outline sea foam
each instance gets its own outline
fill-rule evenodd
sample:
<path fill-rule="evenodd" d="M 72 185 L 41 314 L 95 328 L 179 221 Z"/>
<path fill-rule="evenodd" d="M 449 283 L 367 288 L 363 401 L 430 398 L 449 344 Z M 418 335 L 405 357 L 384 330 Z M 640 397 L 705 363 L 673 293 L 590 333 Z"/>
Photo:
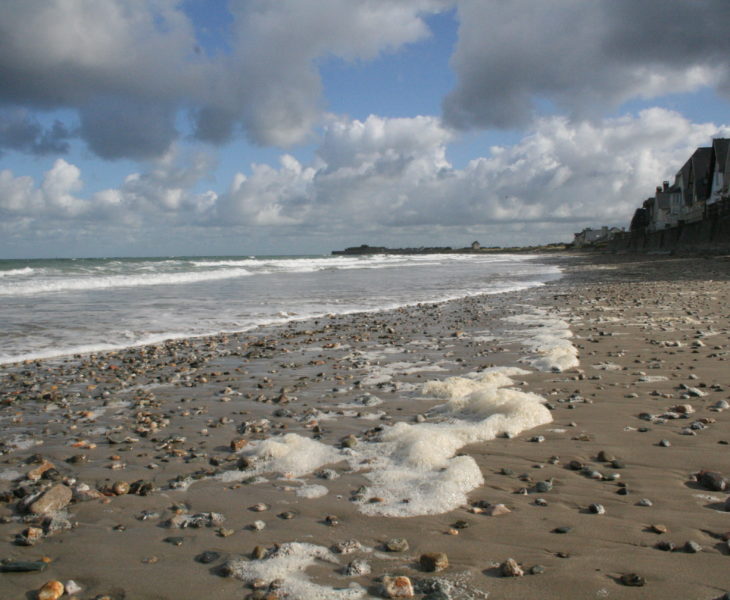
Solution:
<path fill-rule="evenodd" d="M 426 383 L 423 388 L 424 394 L 446 399 L 446 403 L 435 407 L 428 413 L 433 421 L 419 424 L 399 423 L 385 429 L 378 441 L 365 445 L 361 453 L 369 456 L 371 470 L 364 475 L 371 481 L 358 508 L 364 513 L 373 516 L 404 517 L 448 512 L 466 503 L 467 494 L 485 482 L 475 459 L 469 456 L 455 456 L 464 445 L 491 440 L 501 434 L 515 435 L 523 431 L 552 421 L 551 413 L 543 405 L 544 399 L 538 395 L 506 387 L 513 384 L 510 375 L 525 374 L 524 370 L 513 368 L 496 369 L 468 377 L 456 377 Z M 377 497 L 377 502 L 368 501 Z"/>
<path fill-rule="evenodd" d="M 526 330 L 518 332 L 520 342 L 532 350 L 533 354 L 523 360 L 540 371 L 551 372 L 559 372 L 579 366 L 578 350 L 570 341 L 573 335 L 567 322 L 561 319 L 548 315 L 546 311 L 535 308 L 532 313 L 507 317 L 506 321 L 528 326 Z"/>
<path fill-rule="evenodd" d="M 354 583 L 344 589 L 336 589 L 316 584 L 307 577 L 305 570 L 319 561 L 338 565 L 338 561 L 333 553 L 324 547 L 306 543 L 290 542 L 282 544 L 267 558 L 259 560 L 232 560 L 227 563 L 227 567 L 233 576 L 247 583 L 257 580 L 271 581 L 278 580 L 280 584 L 278 592 L 281 596 L 295 600 L 356 600 L 366 596 L 366 591 L 360 586 Z"/>

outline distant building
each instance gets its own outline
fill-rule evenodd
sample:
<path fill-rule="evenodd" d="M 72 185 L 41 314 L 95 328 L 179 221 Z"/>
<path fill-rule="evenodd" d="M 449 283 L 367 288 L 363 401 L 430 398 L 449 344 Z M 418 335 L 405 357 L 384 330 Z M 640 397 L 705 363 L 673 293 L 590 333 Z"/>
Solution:
<path fill-rule="evenodd" d="M 574 239 L 573 243 L 576 248 L 607 242 L 614 238 L 616 234 L 622 231 L 620 228 L 604 226 L 598 229 L 587 228 L 578 233 L 574 233 Z"/>
<path fill-rule="evenodd" d="M 631 226 L 632 231 L 645 230 L 649 232 L 662 230 L 683 224 L 701 221 L 717 211 L 728 197 L 728 188 L 730 184 L 730 139 L 720 138 L 713 140 L 712 146 L 698 148 L 676 174 L 672 186 L 666 180 L 661 187 L 657 187 L 655 196 L 644 201 L 641 208 L 636 211 Z"/>
<path fill-rule="evenodd" d="M 471 245 L 471 249 L 474 251 L 477 251 L 481 249 L 481 246 L 479 242 L 478 241 L 474 241 Z"/>

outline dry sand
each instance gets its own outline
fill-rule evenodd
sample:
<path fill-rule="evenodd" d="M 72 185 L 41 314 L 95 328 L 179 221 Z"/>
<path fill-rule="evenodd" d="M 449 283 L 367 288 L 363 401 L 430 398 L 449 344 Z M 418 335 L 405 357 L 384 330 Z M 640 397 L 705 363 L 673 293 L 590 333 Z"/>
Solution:
<path fill-rule="evenodd" d="M 75 581 L 78 599 L 246 598 L 253 589 L 238 578 L 252 566 L 282 564 L 284 552 L 248 564 L 253 549 L 296 542 L 321 547 L 305 572 L 298 572 L 303 598 L 346 598 L 341 589 L 357 583 L 371 597 L 381 597 L 383 575 L 406 575 L 416 584 L 416 598 L 667 598 L 716 599 L 730 589 L 729 512 L 724 511 L 728 491 L 707 489 L 694 475 L 703 470 L 730 476 L 730 410 L 713 407 L 730 398 L 730 259 L 586 256 L 561 260 L 567 275 L 562 280 L 525 293 L 485 296 L 388 312 L 335 317 L 237 335 L 185 341 L 109 354 L 4 367 L 0 372 L 0 543 L 5 561 L 48 561 L 43 572 L 0 573 L 0 598 L 33 598 L 47 580 Z M 581 365 L 558 373 L 536 371 L 513 377 L 515 389 L 542 395 L 550 406 L 553 422 L 515 436 L 469 445 L 459 451 L 476 459 L 485 481 L 462 506 L 443 514 L 396 518 L 364 516 L 353 498 L 367 481 L 367 464 L 356 470 L 345 461 L 326 465 L 337 477 L 263 473 L 264 480 L 224 482 L 216 475 L 251 470 L 229 446 L 238 437 L 252 443 L 287 431 L 337 447 L 351 433 L 361 448 L 377 439 L 380 426 L 414 421 L 443 400 L 422 397 L 421 384 L 496 366 L 518 366 L 531 351 L 508 331 L 516 328 L 506 317 L 534 312 L 534 306 L 569 322 Z M 23 509 L 23 499 L 53 484 L 74 489 L 75 499 L 50 522 Z M 421 553 L 446 552 L 450 567 L 435 574 L 423 572 L 418 563 Z M 327 554 L 324 549 L 354 538 L 364 547 L 350 554 Z M 371 574 L 345 576 L 341 569 L 355 558 L 368 562 Z M 526 575 L 504 578 L 499 566 L 512 557 Z M 394 538 L 407 538 L 409 550 L 385 553 L 383 544 Z M 54 465 L 37 483 L 26 477 L 46 460 Z M 342 407 L 367 394 L 375 395 L 383 404 Z M 258 597 L 278 598 L 267 586 L 284 571 L 270 575 Z M 34 543 L 21 535 L 30 526 L 45 530 Z M 509 513 L 490 517 L 484 507 L 505 504 Z M 626 586 L 620 577 L 636 573 L 643 587 Z M 133 483 L 132 493 L 113 493 L 116 482 Z M 326 495 L 307 499 L 296 494 L 304 485 L 313 496 L 326 490 Z M 266 527 L 258 531 L 250 526 L 260 519 Z"/>

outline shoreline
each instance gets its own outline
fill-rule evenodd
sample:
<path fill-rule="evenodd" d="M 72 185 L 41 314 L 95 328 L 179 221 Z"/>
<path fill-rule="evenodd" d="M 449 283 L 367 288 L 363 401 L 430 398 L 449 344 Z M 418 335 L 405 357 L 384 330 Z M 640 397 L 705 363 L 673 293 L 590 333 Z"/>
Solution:
<path fill-rule="evenodd" d="M 52 579 L 78 581 L 81 597 L 169 598 L 211 593 L 220 598 L 241 598 L 250 592 L 240 580 L 216 574 L 233 558 L 249 555 L 255 546 L 302 542 L 326 548 L 352 538 L 372 550 L 333 555 L 343 567 L 356 557 L 369 562 L 373 573 L 346 578 L 333 564 L 320 560 L 306 573 L 329 589 L 358 583 L 373 597 L 382 597 L 377 579 L 386 574 L 408 575 L 415 581 L 435 578 L 416 566 L 421 552 L 446 552 L 451 567 L 435 575 L 452 585 L 452 598 L 511 597 L 667 597 L 718 598 L 724 593 L 727 548 L 718 537 L 729 528 L 722 506 L 726 492 L 704 490 L 688 476 L 694 471 L 726 469 L 728 448 L 722 435 L 728 412 L 709 410 L 730 388 L 724 360 L 728 346 L 728 318 L 721 305 L 728 292 L 729 261 L 686 259 L 591 255 L 561 263 L 565 278 L 530 290 L 288 324 L 254 332 L 172 343 L 83 358 L 78 365 L 41 363 L 13 366 L 18 378 L 3 377 L 2 421 L 5 431 L 24 430 L 45 443 L 1 455 L 0 470 L 21 475 L 40 465 L 26 460 L 38 453 L 53 464 L 59 479 L 41 478 L 42 485 L 73 478 L 105 493 L 99 498 L 73 502 L 68 508 L 71 530 L 51 534 L 32 546 L 10 545 L 23 526 L 14 501 L 0 503 L 6 557 L 31 560 L 47 555 L 53 560 L 43 573 L 0 574 L 0 592 L 18 597 Z M 214 473 L 229 470 L 247 451 L 231 452 L 230 443 L 239 437 L 252 444 L 277 432 L 293 433 L 336 447 L 354 435 L 356 444 L 367 445 L 379 426 L 416 420 L 443 400 L 422 398 L 415 390 L 423 383 L 494 366 L 531 368 L 522 361 L 530 350 L 507 333 L 512 327 L 504 318 L 525 313 L 529 306 L 560 313 L 571 325 L 580 354 L 580 367 L 559 373 L 532 372 L 515 376 L 513 388 L 539 394 L 550 404 L 553 422 L 508 438 L 468 445 L 460 450 L 477 463 L 486 483 L 468 494 L 468 504 L 445 513 L 401 518 L 365 517 L 351 500 L 354 491 L 369 480 L 342 462 L 325 465 L 338 476 L 332 479 L 305 474 L 258 483 L 221 482 Z M 176 515 L 222 513 L 227 521 L 208 527 L 161 527 Z M 513 557 L 526 571 L 541 564 L 545 573 L 499 578 L 499 564 Z M 642 412 L 659 415 L 680 404 L 693 404 L 692 418 L 638 419 Z M 113 493 L 114 482 L 151 482 L 148 495 Z M 703 546 L 701 552 L 661 552 L 653 544 L 666 538 L 682 549 L 688 540 Z M 571 460 L 621 478 L 597 480 L 567 467 Z M 403 552 L 383 552 L 382 544 L 395 537 L 407 538 L 411 548 Z M 634 571 L 647 580 L 641 591 L 620 584 L 619 577 Z M 716 419 L 691 435 L 681 435 L 681 429 L 698 419 Z M 474 509 L 502 504 L 512 512 L 493 517 Z M 623 469 L 596 459 L 600 451 L 615 454 Z M 686 400 L 680 383 L 708 394 Z M 220 555 L 208 564 L 195 559 L 207 551 Z M 19 483 L 2 478 L 0 491 L 7 492 Z M 668 527 L 664 535 L 646 529 L 656 524 Z M 590 505 L 603 505 L 606 514 L 591 514 Z M 248 508 L 261 503 L 271 507 L 259 513 Z M 249 527 L 259 519 L 267 524 L 261 531 Z M 552 533 L 559 527 L 572 527 L 566 535 Z M 448 534 L 458 520 L 468 526 Z M 140 520 L 145 510 L 158 516 Z M 645 497 L 653 506 L 636 506 Z M 696 337 L 704 329 L 717 335 Z"/>

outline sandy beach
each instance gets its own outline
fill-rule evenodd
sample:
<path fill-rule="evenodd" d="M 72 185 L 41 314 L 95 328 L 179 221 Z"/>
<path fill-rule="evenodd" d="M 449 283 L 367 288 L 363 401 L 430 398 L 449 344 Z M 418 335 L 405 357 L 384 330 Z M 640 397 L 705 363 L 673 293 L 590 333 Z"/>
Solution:
<path fill-rule="evenodd" d="M 0 598 L 35 598 L 43 585 L 57 579 L 77 599 L 269 598 L 334 599 L 400 597 L 439 599 L 684 598 L 714 600 L 730 591 L 730 503 L 728 497 L 730 459 L 730 257 L 640 257 L 585 254 L 553 258 L 566 273 L 562 279 L 531 290 L 300 322 L 245 333 L 173 342 L 111 353 L 0 366 Z M 387 590 L 399 575 L 409 578 L 413 593 Z"/>

